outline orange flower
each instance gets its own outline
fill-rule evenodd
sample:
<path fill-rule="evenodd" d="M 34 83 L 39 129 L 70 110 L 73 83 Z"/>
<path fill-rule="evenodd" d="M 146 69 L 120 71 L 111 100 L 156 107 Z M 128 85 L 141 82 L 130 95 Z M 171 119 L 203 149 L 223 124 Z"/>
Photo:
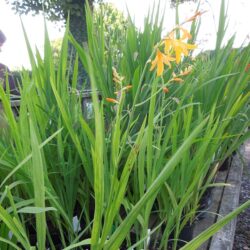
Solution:
<path fill-rule="evenodd" d="M 155 59 L 150 63 L 152 64 L 150 70 L 151 72 L 157 65 L 157 76 L 161 76 L 163 74 L 164 68 L 164 64 L 168 65 L 170 69 L 171 67 L 171 66 L 170 62 L 176 60 L 168 55 L 163 54 L 159 49 L 157 49 L 157 53 Z"/>
<path fill-rule="evenodd" d="M 194 44 L 189 44 L 184 42 L 184 40 L 193 38 L 192 37 L 192 36 L 187 30 L 180 26 L 178 26 L 174 28 L 166 38 L 164 38 L 164 43 L 165 47 L 164 48 L 164 52 L 167 54 L 169 54 L 172 48 L 174 50 L 176 59 L 176 63 L 179 64 L 181 60 L 181 55 L 184 54 L 184 56 L 187 56 L 189 52 L 189 50 L 192 50 L 198 47 Z M 176 34 L 175 36 L 176 30 L 179 30 L 183 33 L 181 38 L 180 39 L 176 39 Z"/>
<path fill-rule="evenodd" d="M 116 99 L 110 98 L 106 98 L 106 101 L 112 103 L 118 104 L 119 103 Z"/>
<path fill-rule="evenodd" d="M 165 94 L 169 92 L 169 89 L 167 87 L 163 87 L 162 89 Z"/>
<path fill-rule="evenodd" d="M 169 53 L 172 47 L 172 38 L 168 37 L 167 36 L 164 40 L 165 48 L 164 46 L 164 51 L 166 54 L 170 54 Z"/>
<path fill-rule="evenodd" d="M 180 39 L 175 39 L 177 40 L 172 40 L 172 45 L 174 52 L 175 50 L 176 63 L 179 64 L 181 60 L 181 55 L 187 56 L 189 52 L 189 50 L 192 50 L 198 47 L 194 44 L 188 44 L 184 42 Z"/>
<path fill-rule="evenodd" d="M 197 11 L 194 15 L 183 22 L 182 24 L 189 22 L 190 22 L 194 21 L 197 17 L 202 15 L 203 14 L 207 12 L 208 11 L 204 11 L 200 12 L 202 11 Z"/>

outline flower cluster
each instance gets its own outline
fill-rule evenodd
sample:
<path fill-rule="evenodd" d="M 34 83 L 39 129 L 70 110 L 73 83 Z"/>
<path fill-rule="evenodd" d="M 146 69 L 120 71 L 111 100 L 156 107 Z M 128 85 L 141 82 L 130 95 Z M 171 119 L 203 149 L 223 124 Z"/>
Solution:
<path fill-rule="evenodd" d="M 187 56 L 188 56 L 190 50 L 197 48 L 198 47 L 194 44 L 190 44 L 185 41 L 192 38 L 192 36 L 187 30 L 180 26 L 177 26 L 170 32 L 168 36 L 163 39 L 163 43 L 161 43 L 160 46 L 164 43 L 164 53 L 160 51 L 160 49 L 161 48 L 157 48 L 156 56 L 154 60 L 152 61 L 150 71 L 152 71 L 156 66 L 157 68 L 157 76 L 162 76 L 162 75 L 164 71 L 164 64 L 171 68 L 171 62 L 176 62 L 176 64 L 180 64 L 182 55 Z M 180 32 L 183 34 L 178 38 Z"/>
<path fill-rule="evenodd" d="M 164 65 L 166 65 L 170 68 L 172 67 L 172 63 L 180 64 L 183 56 L 188 56 L 190 50 L 194 50 L 198 46 L 187 42 L 192 39 L 192 35 L 186 29 L 179 25 L 178 25 L 157 45 L 155 58 L 151 61 L 150 59 L 151 64 L 150 71 L 153 71 L 156 67 L 156 73 L 158 77 L 163 75 L 164 69 Z M 124 79 L 124 77 L 118 74 L 115 68 L 113 68 L 113 80 L 116 86 L 116 92 L 115 90 L 116 99 L 112 98 L 106 98 L 107 102 L 118 104 L 121 96 L 122 91 L 126 91 L 132 88 L 132 85 L 128 85 L 124 87 L 122 83 Z M 173 72 L 172 77 L 168 82 L 175 82 L 180 83 L 184 82 L 183 77 L 191 73 L 192 69 L 192 66 L 189 66 L 182 70 L 177 74 Z M 185 20 L 181 25 L 185 24 L 185 23 L 193 21 L 207 11 L 198 11 L 191 17 Z M 164 93 L 168 93 L 169 89 L 165 86 L 161 86 Z"/>
<path fill-rule="evenodd" d="M 192 37 L 190 33 L 185 29 L 181 26 L 176 26 L 163 40 L 163 41 L 157 49 L 155 58 L 152 62 L 151 66 L 150 71 L 157 67 L 157 76 L 162 76 L 162 75 L 164 71 L 164 64 L 171 68 L 171 63 L 169 62 L 174 62 L 174 60 L 176 64 L 180 64 L 182 56 L 188 56 L 190 50 L 197 48 L 198 47 L 194 44 L 190 44 L 189 45 L 188 40 L 192 39 Z M 205 13 L 207 11 L 197 11 L 193 16 L 185 20 L 181 25 L 185 24 L 185 23 L 194 21 L 195 19 Z M 165 53 L 161 52 L 160 48 L 164 43 L 164 52 Z M 191 72 L 186 72 L 186 74 L 190 73 Z M 182 35 L 179 34 L 182 33 Z"/>

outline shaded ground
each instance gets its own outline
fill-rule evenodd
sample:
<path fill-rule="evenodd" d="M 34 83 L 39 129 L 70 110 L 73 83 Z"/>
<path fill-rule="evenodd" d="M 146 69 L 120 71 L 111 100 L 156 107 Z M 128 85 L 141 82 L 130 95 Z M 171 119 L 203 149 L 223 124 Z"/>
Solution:
<path fill-rule="evenodd" d="M 237 219 L 237 223 L 236 228 L 234 245 L 233 250 L 250 250 L 250 208 L 248 208 L 245 212 L 240 214 Z M 240 199 L 239 203 L 241 204 L 249 200 L 250 198 L 250 139 L 247 143 L 245 150 L 246 150 L 247 165 L 245 166 L 242 179 L 241 191 L 240 195 Z"/>

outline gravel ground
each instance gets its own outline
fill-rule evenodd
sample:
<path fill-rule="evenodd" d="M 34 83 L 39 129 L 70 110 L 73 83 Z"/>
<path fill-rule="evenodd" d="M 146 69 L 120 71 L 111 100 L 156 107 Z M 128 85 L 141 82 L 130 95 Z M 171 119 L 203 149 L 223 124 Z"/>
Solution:
<path fill-rule="evenodd" d="M 240 214 L 237 219 L 237 223 L 236 228 L 235 237 L 233 250 L 250 250 L 250 208 L 248 208 L 245 212 Z M 243 173 L 242 182 L 241 188 L 240 199 L 239 203 L 241 204 L 249 200 L 250 198 L 250 139 L 246 144 L 245 151 L 245 155 L 247 164 L 244 169 Z"/>

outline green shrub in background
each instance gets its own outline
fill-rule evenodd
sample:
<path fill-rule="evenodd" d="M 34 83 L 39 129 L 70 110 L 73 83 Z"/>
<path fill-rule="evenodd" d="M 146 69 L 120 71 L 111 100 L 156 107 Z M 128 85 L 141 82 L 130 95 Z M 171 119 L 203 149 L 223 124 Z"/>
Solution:
<path fill-rule="evenodd" d="M 103 30 L 104 40 L 106 50 L 107 54 L 111 54 L 113 62 L 116 65 L 120 61 L 122 53 L 121 52 L 121 45 L 126 38 L 126 32 L 128 24 L 128 20 L 124 17 L 123 13 L 118 10 L 113 4 L 109 3 L 101 3 L 94 9 L 93 18 L 94 25 L 99 28 L 95 31 Z M 100 34 L 96 34 L 97 36 Z"/>
<path fill-rule="evenodd" d="M 77 43 L 69 33 L 67 27 L 60 51 L 59 62 L 56 66 L 53 59 L 53 50 L 46 30 L 45 37 L 44 58 L 37 52 L 35 56 L 31 50 L 28 39 L 25 33 L 32 69 L 32 75 L 25 71 L 21 76 L 21 99 L 19 117 L 15 118 L 11 110 L 9 94 L 0 87 L 0 95 L 9 127 L 9 136 L 0 138 L 1 157 L 0 162 L 0 242 L 1 249 L 87 249 L 157 249 L 178 248 L 178 236 L 185 225 L 193 222 L 200 205 L 200 199 L 207 188 L 213 186 L 213 179 L 224 158 L 238 148 L 250 135 L 246 130 L 249 125 L 249 76 L 245 71 L 250 51 L 249 46 L 240 51 L 232 50 L 233 37 L 225 47 L 220 46 L 224 35 L 224 25 L 226 17 L 224 2 L 222 0 L 218 37 L 214 56 L 205 60 L 198 58 L 193 62 L 189 54 L 182 50 L 186 56 L 179 58 L 174 41 L 180 39 L 177 32 L 175 37 L 162 33 L 162 19 L 158 19 L 159 7 L 155 14 L 150 14 L 145 20 L 144 30 L 139 31 L 129 17 L 123 43 L 117 45 L 120 55 L 114 58 L 114 51 L 106 43 L 101 18 L 98 24 L 93 21 L 89 7 L 87 6 L 88 48 Z M 69 71 L 68 48 L 69 41 L 74 45 L 89 77 L 92 91 L 93 117 L 88 119 L 82 115 L 82 104 L 80 96 L 75 94 L 78 72 L 78 57 L 73 64 L 73 74 Z M 230 220 L 249 205 L 249 201 L 186 245 L 181 249 L 195 249 Z M 178 28 L 186 34 L 185 44 L 194 44 L 200 23 L 194 18 L 192 23 L 191 36 L 186 31 Z M 176 59 L 162 69 L 163 55 L 159 51 Z M 163 37 L 167 37 L 173 39 L 164 51 Z M 99 100 L 99 92 L 103 100 Z"/>

